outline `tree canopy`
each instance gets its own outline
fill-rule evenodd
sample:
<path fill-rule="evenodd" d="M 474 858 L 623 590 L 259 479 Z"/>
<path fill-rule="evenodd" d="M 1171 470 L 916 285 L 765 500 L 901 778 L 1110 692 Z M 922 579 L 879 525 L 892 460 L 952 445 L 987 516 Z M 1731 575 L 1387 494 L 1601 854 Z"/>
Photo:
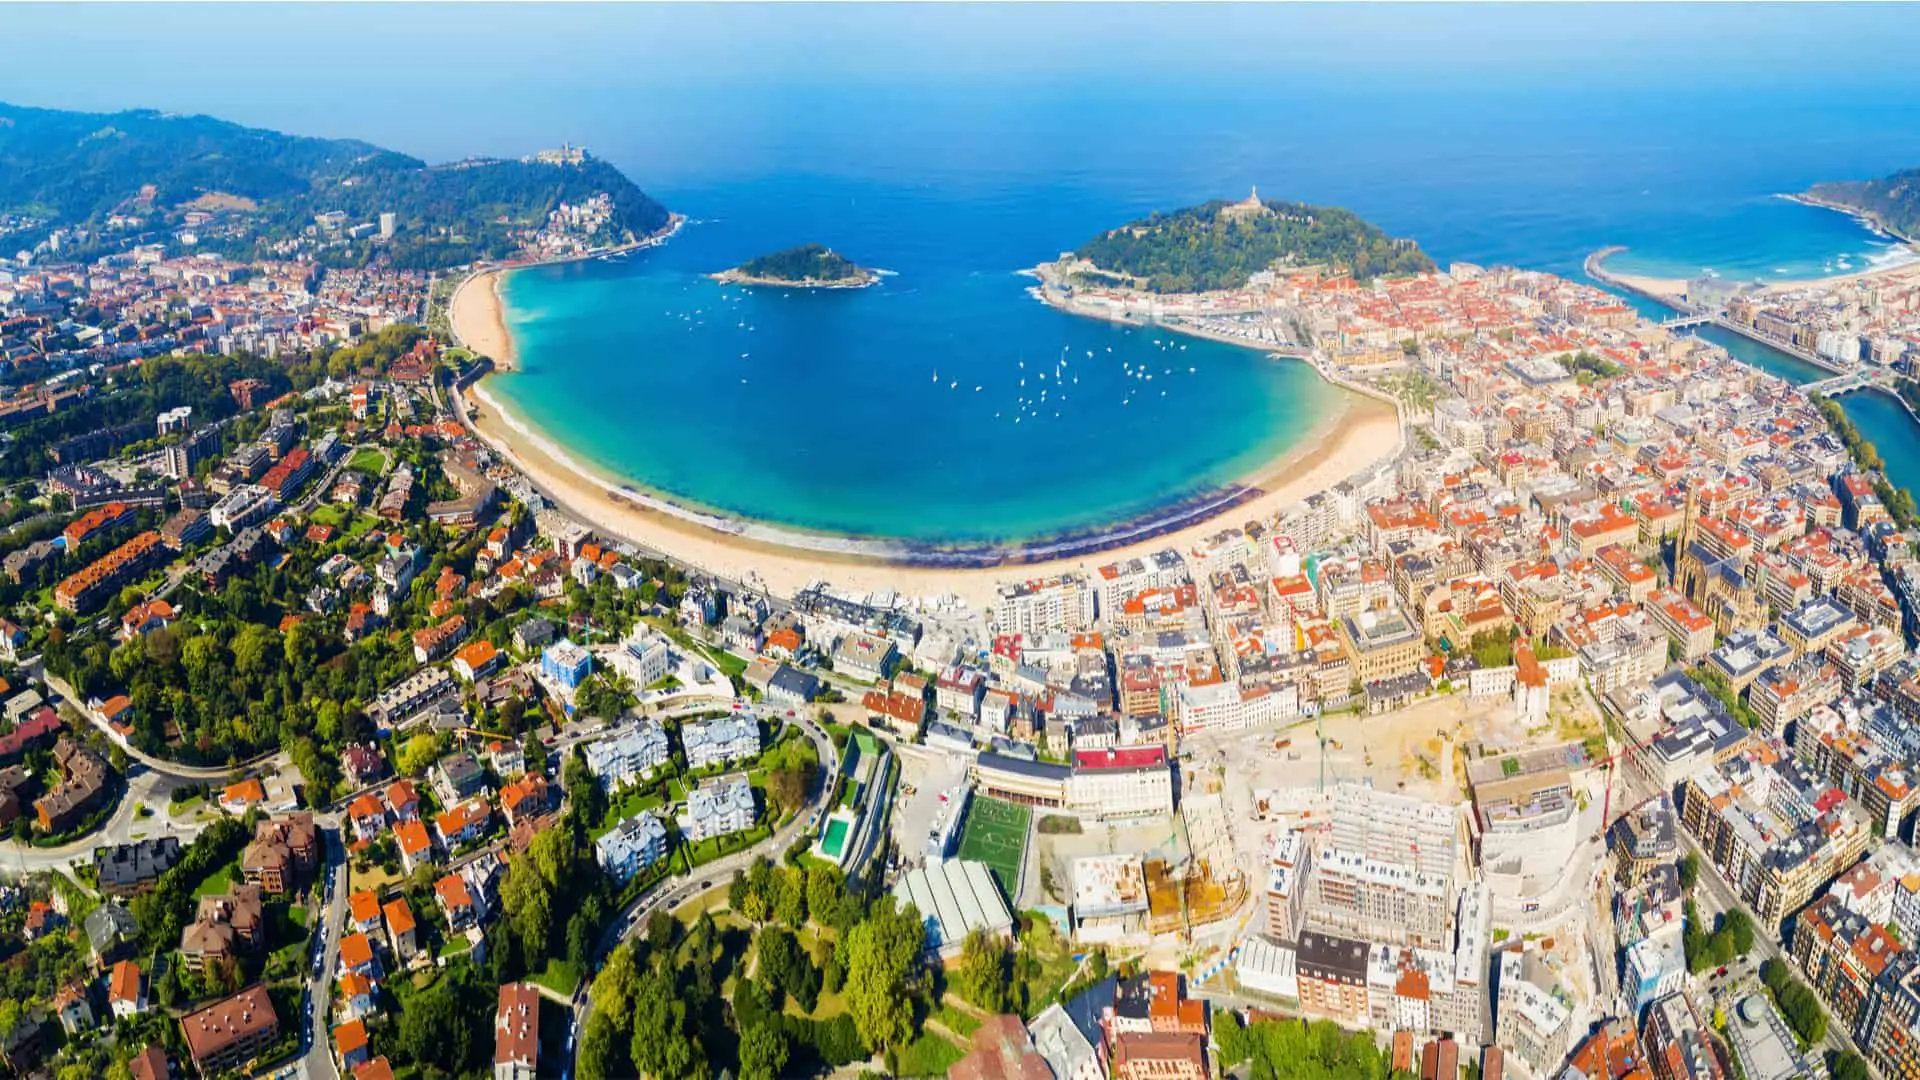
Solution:
<path fill-rule="evenodd" d="M 1264 200 L 1258 210 L 1217 199 L 1197 207 L 1153 215 L 1113 229 L 1082 246 L 1076 254 L 1109 274 L 1120 275 L 1153 292 L 1191 292 L 1243 287 L 1251 275 L 1278 264 L 1286 266 L 1324 265 L 1364 281 L 1376 277 L 1434 270 L 1433 261 L 1412 242 L 1391 238 L 1377 227 L 1346 209 Z"/>
<path fill-rule="evenodd" d="M 1835 181 L 1816 184 L 1807 194 L 1820 201 L 1869 215 L 1886 228 L 1906 237 L 1920 236 L 1920 168 L 1902 170 L 1882 178 L 1864 181 Z"/>
<path fill-rule="evenodd" d="M 1371 1032 L 1348 1032 L 1327 1021 L 1302 1022 L 1297 1020 L 1263 1021 L 1244 1027 L 1234 1013 L 1222 1012 L 1216 1022 L 1214 1036 L 1221 1064 L 1230 1067 L 1245 1064 L 1252 1080 L 1386 1080 L 1391 1062 L 1375 1043 Z"/>
<path fill-rule="evenodd" d="M 317 215 L 340 211 L 350 223 L 372 222 L 382 213 L 395 213 L 400 231 L 378 248 L 369 239 L 349 246 L 335 261 L 357 265 L 378 256 L 396 266 L 427 269 L 511 254 L 519 247 L 514 231 L 540 226 L 556 206 L 606 192 L 614 202 L 609 243 L 636 239 L 665 227 L 669 213 L 610 164 L 591 158 L 565 165 L 513 160 L 465 161 L 441 167 L 357 140 L 308 138 L 247 127 L 205 116 L 179 116 L 148 110 L 95 114 L 0 104 L 0 205 L 58 225 L 99 225 L 116 212 L 151 224 L 174 224 L 190 203 L 219 215 L 215 226 L 201 229 L 198 248 L 247 257 L 314 226 Z M 156 229 L 155 240 L 167 241 L 171 234 Z"/>
<path fill-rule="evenodd" d="M 856 264 L 825 246 L 816 243 L 797 246 L 751 259 L 736 268 L 735 274 L 746 277 L 799 284 L 817 284 L 863 282 L 870 279 L 872 272 Z"/>

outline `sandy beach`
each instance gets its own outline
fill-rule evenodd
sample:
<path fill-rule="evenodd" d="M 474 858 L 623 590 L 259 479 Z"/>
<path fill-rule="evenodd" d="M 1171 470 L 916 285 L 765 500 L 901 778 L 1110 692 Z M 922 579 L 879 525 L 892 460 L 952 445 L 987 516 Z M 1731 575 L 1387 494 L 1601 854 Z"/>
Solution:
<path fill-rule="evenodd" d="M 1397 452 L 1401 436 L 1396 410 L 1388 404 L 1351 393 L 1290 451 L 1241 482 L 1255 493 L 1194 524 L 1096 552 L 1048 561 L 1028 561 L 978 569 L 907 565 L 864 550 L 834 550 L 838 547 L 885 543 L 790 532 L 775 526 L 718 518 L 685 508 L 642 504 L 643 496 L 620 479 L 583 466 L 562 447 L 506 410 L 483 381 L 468 389 L 462 404 L 475 431 L 566 510 L 607 535 L 662 552 L 728 579 L 754 582 L 785 596 L 821 579 L 841 588 L 869 591 L 888 589 L 920 597 L 956 596 L 979 610 L 989 608 L 998 582 L 1075 570 L 1086 572 L 1112 561 L 1172 547 L 1182 548 L 1224 527 L 1263 520 Z M 473 277 L 454 294 L 449 319 L 466 347 L 496 358 L 513 355 L 497 292 L 497 271 Z"/>
<path fill-rule="evenodd" d="M 499 286 L 504 270 L 494 269 L 480 272 L 469 277 L 459 285 L 449 301 L 449 322 L 457 343 L 475 353 L 492 359 L 498 370 L 511 370 L 514 366 L 514 354 L 511 337 L 506 328 Z"/>
<path fill-rule="evenodd" d="M 1777 293 L 1811 287 L 1832 286 L 1871 279 L 1905 275 L 1920 272 L 1920 253 L 1916 253 L 1915 260 L 1887 266 L 1874 267 L 1850 273 L 1814 278 L 1790 279 L 1768 282 L 1759 290 L 1764 293 Z M 1678 300 L 1684 296 L 1688 282 L 1682 279 L 1660 278 L 1609 271 L 1607 275 L 1621 284 L 1642 292 Z"/>

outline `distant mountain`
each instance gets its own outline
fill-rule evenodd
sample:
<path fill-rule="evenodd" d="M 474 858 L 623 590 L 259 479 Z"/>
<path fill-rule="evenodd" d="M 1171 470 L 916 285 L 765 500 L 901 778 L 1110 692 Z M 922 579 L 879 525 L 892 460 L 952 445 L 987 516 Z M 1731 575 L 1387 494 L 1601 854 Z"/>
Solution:
<path fill-rule="evenodd" d="M 1093 264 L 1103 274 L 1155 292 L 1188 292 L 1238 288 L 1253 274 L 1272 267 L 1322 265 L 1363 279 L 1433 270 L 1434 262 L 1411 241 L 1395 239 L 1346 209 L 1258 199 L 1257 192 L 1236 204 L 1217 199 L 1196 207 L 1148 217 L 1111 230 L 1081 247 L 1075 255 Z"/>
<path fill-rule="evenodd" d="M 1867 216 L 1888 231 L 1908 240 L 1920 242 L 1920 169 L 1907 169 L 1877 180 L 1827 182 L 1814 185 L 1805 195 L 1808 200 Z"/>
<path fill-rule="evenodd" d="M 734 269 L 714 276 L 719 280 L 737 283 L 786 284 L 801 286 L 851 286 L 872 284 L 877 278 L 873 271 L 858 265 L 821 244 L 806 244 L 755 258 Z"/>
<path fill-rule="evenodd" d="M 611 165 L 580 154 L 557 164 L 538 161 L 469 161 L 437 166 L 357 140 L 309 138 L 247 127 L 204 116 L 176 116 L 145 109 L 102 115 L 0 104 L 0 210 L 44 221 L 41 233 L 60 227 L 82 227 L 97 235 L 112 215 L 135 218 L 160 241 L 192 210 L 212 211 L 217 219 L 199 230 L 199 247 L 244 256 L 301 233 L 320 215 L 339 210 L 351 224 L 375 221 L 381 213 L 394 213 L 400 231 L 386 243 L 357 242 L 328 249 L 328 261 L 352 263 L 380 256 L 397 266 L 436 267 L 513 254 L 519 246 L 512 234 L 541 227 L 553 207 L 607 193 L 613 204 L 606 226 L 608 244 L 637 240 L 666 226 L 669 213 Z"/>

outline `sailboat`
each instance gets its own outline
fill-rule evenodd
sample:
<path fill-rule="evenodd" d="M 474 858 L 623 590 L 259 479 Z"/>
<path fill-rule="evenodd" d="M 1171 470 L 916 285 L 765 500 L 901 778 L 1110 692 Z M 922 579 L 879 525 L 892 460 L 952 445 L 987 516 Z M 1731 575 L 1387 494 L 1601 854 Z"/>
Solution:
<path fill-rule="evenodd" d="M 932 382 L 937 384 L 939 380 L 937 369 L 934 369 L 932 376 Z"/>

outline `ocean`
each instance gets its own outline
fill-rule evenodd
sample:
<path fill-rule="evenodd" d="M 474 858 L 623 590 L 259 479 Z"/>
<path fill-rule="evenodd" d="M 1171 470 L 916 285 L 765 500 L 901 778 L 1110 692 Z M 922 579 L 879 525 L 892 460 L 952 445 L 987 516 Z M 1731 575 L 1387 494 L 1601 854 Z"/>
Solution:
<path fill-rule="evenodd" d="M 1920 162 L 1913 99 L 1866 108 L 1848 94 L 1424 92 L 1262 93 L 1215 84 L 1113 90 L 980 84 L 800 88 L 772 99 L 751 89 L 594 103 L 589 144 L 691 222 L 670 244 L 622 259 L 516 272 L 503 291 L 525 371 L 495 379 L 495 393 L 578 456 L 637 484 L 701 506 L 799 528 L 930 541 L 1017 540 L 1088 528 L 1198 496 L 1297 446 L 1338 396 L 1303 366 L 1236 348 L 1076 318 L 1038 305 L 1017 272 L 1141 214 L 1246 193 L 1348 206 L 1395 234 L 1415 238 L 1438 260 L 1517 265 L 1579 276 L 1583 257 L 1605 244 L 1628 245 L 1610 266 L 1667 277 L 1710 271 L 1742 279 L 1841 273 L 1894 257 L 1888 243 L 1845 216 L 1778 198 L 1822 179 L 1877 175 Z M 890 275 L 872 290 L 812 293 L 724 288 L 702 277 L 760 253 L 816 241 Z M 1788 356 L 1710 331 L 1743 358 L 1800 382 L 1816 376 Z M 1920 463 L 1877 435 L 1897 482 L 1920 482 Z"/>

